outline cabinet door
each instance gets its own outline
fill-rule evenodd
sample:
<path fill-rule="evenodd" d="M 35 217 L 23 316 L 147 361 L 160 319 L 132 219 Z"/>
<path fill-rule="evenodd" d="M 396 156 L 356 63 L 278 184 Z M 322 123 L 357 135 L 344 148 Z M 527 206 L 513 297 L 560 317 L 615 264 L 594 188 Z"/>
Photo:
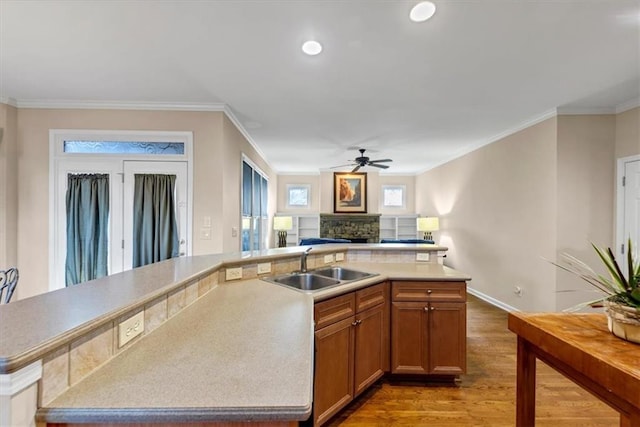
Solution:
<path fill-rule="evenodd" d="M 385 360 L 384 354 L 385 348 L 385 326 L 384 303 L 369 309 L 360 313 L 356 316 L 355 337 L 355 391 L 354 395 L 356 396 L 366 389 L 384 374 L 385 366 L 384 367 Z"/>
<path fill-rule="evenodd" d="M 428 315 L 426 310 L 429 305 L 425 302 L 392 302 L 391 325 L 392 323 L 391 340 L 391 372 L 395 374 L 428 374 L 428 369 L 427 363 Z"/>
<path fill-rule="evenodd" d="M 466 373 L 466 303 L 458 303 L 434 302 L 429 304 L 429 331 L 428 346 L 429 350 L 428 359 L 430 374 L 452 375 L 458 375 Z"/>
<path fill-rule="evenodd" d="M 314 407 L 314 425 L 319 425 L 323 423 L 336 413 L 353 399 L 354 381 L 354 328 L 355 318 L 351 317 L 315 331 L 315 350 Z"/>

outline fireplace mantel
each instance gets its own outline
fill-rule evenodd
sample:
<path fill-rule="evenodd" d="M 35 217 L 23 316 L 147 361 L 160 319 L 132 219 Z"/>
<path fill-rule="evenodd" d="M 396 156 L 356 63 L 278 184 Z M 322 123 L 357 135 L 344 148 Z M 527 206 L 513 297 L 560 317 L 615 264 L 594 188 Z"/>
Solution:
<path fill-rule="evenodd" d="M 340 238 L 359 241 L 363 243 L 379 243 L 380 214 L 324 214 L 320 213 L 320 238 Z"/>

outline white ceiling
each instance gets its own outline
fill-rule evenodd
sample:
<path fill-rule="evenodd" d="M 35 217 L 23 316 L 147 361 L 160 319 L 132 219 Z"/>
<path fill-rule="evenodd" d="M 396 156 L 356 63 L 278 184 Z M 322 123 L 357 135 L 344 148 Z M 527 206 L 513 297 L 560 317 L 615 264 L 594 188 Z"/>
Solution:
<path fill-rule="evenodd" d="M 274 169 L 281 173 L 313 173 L 348 162 L 359 154 L 355 148 L 366 148 L 370 158 L 394 158 L 387 173 L 410 174 L 424 171 L 556 111 L 613 113 L 640 103 L 640 0 L 433 0 L 438 9 L 431 20 L 419 24 L 408 21 L 409 10 L 417 1 L 388 0 L 82 1 L 0 1 L 0 99 L 21 106 L 85 102 L 123 104 L 129 103 L 188 106 L 204 109 L 226 104 Z M 321 54 L 312 58 L 300 52 L 302 42 L 313 37 L 325 46 Z"/>

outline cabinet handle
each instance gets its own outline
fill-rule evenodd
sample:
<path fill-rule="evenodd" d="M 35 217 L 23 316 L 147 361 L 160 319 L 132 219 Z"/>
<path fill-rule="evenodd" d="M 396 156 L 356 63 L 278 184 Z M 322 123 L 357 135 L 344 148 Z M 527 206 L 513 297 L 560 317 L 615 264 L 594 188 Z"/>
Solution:
<path fill-rule="evenodd" d="M 353 326 L 357 326 L 358 325 L 358 321 L 355 321 L 350 324 Z"/>
<path fill-rule="evenodd" d="M 427 294 L 431 294 L 432 292 L 431 288 L 430 290 L 429 288 L 427 291 Z"/>
<path fill-rule="evenodd" d="M 425 306 L 424 309 L 425 312 L 429 311 L 429 307 L 427 306 Z"/>
<path fill-rule="evenodd" d="M 435 307 L 431 306 L 430 309 L 432 311 L 436 310 L 435 309 Z"/>

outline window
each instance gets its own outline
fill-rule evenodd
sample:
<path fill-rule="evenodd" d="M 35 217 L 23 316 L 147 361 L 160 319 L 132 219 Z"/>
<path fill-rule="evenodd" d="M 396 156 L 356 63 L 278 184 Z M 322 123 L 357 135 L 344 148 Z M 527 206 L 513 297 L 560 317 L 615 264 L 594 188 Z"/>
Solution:
<path fill-rule="evenodd" d="M 241 222 L 242 226 L 241 243 L 241 251 L 259 250 L 267 248 L 266 238 L 268 230 L 267 204 L 268 198 L 268 181 L 264 174 L 245 157 L 242 164 L 242 215 Z"/>
<path fill-rule="evenodd" d="M 405 208 L 405 199 L 406 187 L 403 185 L 382 185 L 382 199 L 384 207 L 393 208 Z"/>
<path fill-rule="evenodd" d="M 185 143 L 181 142 L 167 142 L 147 141 L 143 142 L 133 141 L 105 141 L 83 140 L 64 140 L 63 147 L 64 153 L 79 153 L 110 154 L 133 154 L 156 155 L 185 155 Z"/>
<path fill-rule="evenodd" d="M 291 185 L 287 185 L 287 207 L 292 208 L 310 208 L 310 185 L 289 184 Z"/>

